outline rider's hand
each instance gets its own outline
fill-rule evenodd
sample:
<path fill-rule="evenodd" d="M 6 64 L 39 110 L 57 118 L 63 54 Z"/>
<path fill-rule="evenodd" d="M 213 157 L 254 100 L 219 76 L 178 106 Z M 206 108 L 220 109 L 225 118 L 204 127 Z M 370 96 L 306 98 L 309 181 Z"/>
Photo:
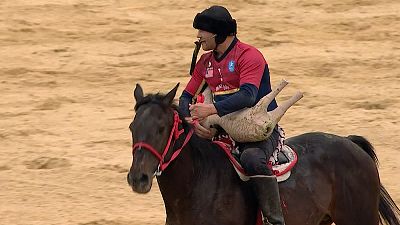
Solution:
<path fill-rule="evenodd" d="M 210 115 L 218 113 L 214 105 L 213 104 L 195 103 L 197 104 L 190 105 L 189 108 L 191 114 L 193 119 L 197 119 L 201 121 Z"/>
<path fill-rule="evenodd" d="M 208 139 L 210 139 L 215 136 L 215 135 L 217 131 L 215 128 L 212 128 L 208 129 L 201 125 L 198 121 L 199 120 L 195 120 L 191 117 L 186 117 L 185 120 L 189 123 L 193 125 L 195 133 L 200 137 Z"/>
<path fill-rule="evenodd" d="M 192 117 L 185 117 L 186 122 L 190 124 L 193 124 L 194 122 Z"/>
<path fill-rule="evenodd" d="M 197 135 L 202 138 L 208 139 L 212 139 L 214 136 L 216 132 L 216 130 L 214 129 L 208 129 L 201 125 L 200 123 L 196 122 L 194 124 L 194 130 Z"/>

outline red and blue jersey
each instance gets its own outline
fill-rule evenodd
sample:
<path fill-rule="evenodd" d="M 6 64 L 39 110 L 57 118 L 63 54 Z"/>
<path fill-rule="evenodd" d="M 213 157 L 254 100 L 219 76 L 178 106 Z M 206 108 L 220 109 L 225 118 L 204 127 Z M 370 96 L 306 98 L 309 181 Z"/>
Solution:
<path fill-rule="evenodd" d="M 233 42 L 221 57 L 217 58 L 214 52 L 210 52 L 203 54 L 196 64 L 193 74 L 185 90 L 188 93 L 193 97 L 201 85 L 204 79 L 212 91 L 214 98 L 214 104 L 220 116 L 224 115 L 245 107 L 250 107 L 256 104 L 260 99 L 271 91 L 270 77 L 268 65 L 261 52 L 251 46 L 241 42 L 236 37 Z M 277 107 L 275 99 L 268 107 L 269 112 Z M 252 97 L 245 96 L 252 96 L 255 98 L 251 100 Z M 240 103 L 244 101 L 245 103 Z"/>

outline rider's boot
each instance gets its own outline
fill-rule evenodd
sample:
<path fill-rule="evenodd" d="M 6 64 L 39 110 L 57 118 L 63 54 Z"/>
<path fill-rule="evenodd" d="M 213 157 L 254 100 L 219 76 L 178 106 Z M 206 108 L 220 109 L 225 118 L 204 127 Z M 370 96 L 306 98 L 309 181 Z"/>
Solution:
<path fill-rule="evenodd" d="M 263 215 L 263 219 L 264 225 L 283 225 L 285 224 L 281 206 L 278 183 L 275 176 L 263 176 L 261 177 L 252 177 L 250 181 L 255 191 L 256 196 Z"/>

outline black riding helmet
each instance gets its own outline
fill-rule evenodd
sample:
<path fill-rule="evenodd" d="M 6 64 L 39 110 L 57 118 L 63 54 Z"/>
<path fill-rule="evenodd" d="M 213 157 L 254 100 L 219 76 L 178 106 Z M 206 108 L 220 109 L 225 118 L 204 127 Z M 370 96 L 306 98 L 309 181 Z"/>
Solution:
<path fill-rule="evenodd" d="M 211 33 L 216 34 L 215 40 L 217 45 L 225 41 L 226 37 L 232 35 L 236 35 L 237 31 L 237 27 L 236 20 L 232 18 L 229 12 L 225 7 L 221 6 L 211 6 L 195 16 L 193 23 L 193 28 L 203 30 Z"/>
<path fill-rule="evenodd" d="M 232 18 L 229 12 L 225 7 L 219 6 L 211 6 L 195 16 L 193 23 L 193 27 L 196 29 L 200 29 L 217 35 L 215 37 L 216 46 L 224 42 L 228 36 L 232 35 L 236 35 L 237 29 L 236 20 Z M 195 41 L 196 46 L 193 53 L 189 74 L 192 75 L 197 60 L 197 56 L 201 46 L 201 44 L 199 41 Z"/>

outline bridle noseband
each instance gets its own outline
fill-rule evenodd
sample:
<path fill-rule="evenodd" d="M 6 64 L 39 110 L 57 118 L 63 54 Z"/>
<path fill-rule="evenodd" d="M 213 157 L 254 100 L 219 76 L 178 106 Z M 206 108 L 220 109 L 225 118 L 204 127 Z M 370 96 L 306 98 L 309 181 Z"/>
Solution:
<path fill-rule="evenodd" d="M 161 174 L 176 157 L 177 159 L 177 157 L 188 142 L 193 134 L 193 129 L 190 129 L 181 147 L 175 150 L 172 155 L 169 161 L 165 162 L 165 157 L 169 151 L 170 147 L 175 145 L 176 140 L 184 133 L 184 129 L 179 130 L 179 125 L 182 124 L 182 120 L 179 117 L 178 113 L 175 109 L 174 112 L 174 123 L 170 133 L 168 141 L 161 155 L 152 145 L 151 145 L 143 141 L 141 142 L 136 143 L 132 146 L 132 150 L 133 154 L 134 154 L 136 150 L 142 148 L 147 150 L 151 152 L 154 156 L 158 158 L 159 162 L 158 168 L 157 169 L 154 174 L 156 176 L 160 176 Z"/>

